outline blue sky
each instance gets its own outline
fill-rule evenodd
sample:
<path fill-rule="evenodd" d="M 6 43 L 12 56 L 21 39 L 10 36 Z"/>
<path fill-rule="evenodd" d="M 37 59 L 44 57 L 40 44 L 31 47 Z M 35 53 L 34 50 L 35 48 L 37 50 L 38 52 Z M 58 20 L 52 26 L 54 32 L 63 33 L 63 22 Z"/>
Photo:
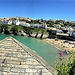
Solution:
<path fill-rule="evenodd" d="M 67 20 L 71 20 L 75 21 L 75 1 L 73 0 L 0 0 L 0 18 L 7 17 L 16 17 L 14 16 L 23 17 L 27 17 L 37 19 L 41 18 L 46 19 L 60 19 Z"/>

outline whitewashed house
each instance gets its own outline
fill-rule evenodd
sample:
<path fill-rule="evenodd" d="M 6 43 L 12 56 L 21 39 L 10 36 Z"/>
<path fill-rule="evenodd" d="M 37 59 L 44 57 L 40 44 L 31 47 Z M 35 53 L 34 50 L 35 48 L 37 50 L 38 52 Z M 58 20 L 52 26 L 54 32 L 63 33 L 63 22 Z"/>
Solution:
<path fill-rule="evenodd" d="M 66 26 L 66 29 L 69 31 L 74 31 L 73 27 L 69 26 L 70 27 Z"/>
<path fill-rule="evenodd" d="M 10 20 L 5 20 L 4 18 L 4 22 L 3 20 L 2 24 L 7 24 L 11 25 L 12 24 L 16 25 L 20 25 L 28 27 L 32 27 L 43 28 L 47 28 L 47 25 L 45 24 L 31 24 L 27 23 L 24 21 L 19 21 L 18 17 L 17 19 L 13 20 L 14 21 Z"/>
<path fill-rule="evenodd" d="M 4 19 L 2 23 L 3 24 L 8 24 L 8 22 Z"/>
<path fill-rule="evenodd" d="M 75 39 L 75 31 L 71 32 L 70 32 L 69 36 L 74 37 Z"/>
<path fill-rule="evenodd" d="M 75 30 L 75 27 L 72 28 Z"/>
<path fill-rule="evenodd" d="M 16 25 L 20 25 L 30 27 L 30 24 L 25 22 L 26 21 L 19 21 L 18 17 L 15 21 L 12 22 Z"/>
<path fill-rule="evenodd" d="M 30 24 L 25 22 L 21 23 L 23 22 L 20 22 L 20 25 L 28 27 L 30 27 Z"/>
<path fill-rule="evenodd" d="M 7 24 L 11 25 L 13 23 L 15 25 L 20 25 L 30 27 L 30 24 L 25 22 L 26 21 L 19 21 L 19 19 L 18 18 L 12 21 L 13 20 L 6 20 L 4 17 L 4 22 L 3 20 L 2 24 Z"/>
<path fill-rule="evenodd" d="M 14 20 L 13 23 L 13 24 L 17 25 L 21 24 L 20 23 L 18 18 Z"/>
<path fill-rule="evenodd" d="M 40 24 L 32 24 L 29 26 L 33 27 L 42 28 L 46 28 L 47 26 L 48 25 Z"/>
<path fill-rule="evenodd" d="M 57 33 L 65 33 L 60 29 L 59 30 L 58 28 Z"/>
<path fill-rule="evenodd" d="M 8 23 L 10 26 L 12 24 L 12 20 L 9 20 Z"/>
<path fill-rule="evenodd" d="M 27 23 L 23 21 L 19 21 L 19 25 L 25 26 L 24 25 Z"/>
<path fill-rule="evenodd" d="M 26 23 L 25 26 L 30 27 L 30 24 L 28 23 Z"/>
<path fill-rule="evenodd" d="M 5 20 L 5 17 L 2 23 L 3 24 L 7 24 L 11 25 L 12 24 L 12 20 Z"/>

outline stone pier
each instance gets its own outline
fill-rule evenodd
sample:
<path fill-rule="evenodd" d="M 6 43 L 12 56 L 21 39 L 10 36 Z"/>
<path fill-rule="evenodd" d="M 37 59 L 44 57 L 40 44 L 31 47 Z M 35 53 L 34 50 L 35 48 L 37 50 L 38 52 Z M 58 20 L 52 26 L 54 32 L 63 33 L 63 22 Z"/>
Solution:
<path fill-rule="evenodd" d="M 34 51 L 29 48 L 18 41 L 11 37 L 9 37 L 5 38 L 5 39 L 0 41 L 0 75 L 55 75 L 55 71 L 54 68 L 53 68 L 43 59 Z"/>

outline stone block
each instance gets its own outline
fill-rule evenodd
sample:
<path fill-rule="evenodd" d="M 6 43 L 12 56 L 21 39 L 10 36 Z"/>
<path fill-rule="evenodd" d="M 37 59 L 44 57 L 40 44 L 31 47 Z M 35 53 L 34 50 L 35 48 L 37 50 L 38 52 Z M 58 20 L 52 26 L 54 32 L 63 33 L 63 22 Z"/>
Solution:
<path fill-rule="evenodd" d="M 42 75 L 52 75 L 54 74 L 48 73 L 42 73 Z"/>
<path fill-rule="evenodd" d="M 12 67 L 11 72 L 18 73 L 24 73 L 25 69 L 19 68 L 13 68 Z"/>
<path fill-rule="evenodd" d="M 10 68 L 6 67 L 0 67 L 0 71 L 5 72 L 10 72 Z"/>
<path fill-rule="evenodd" d="M 50 72 L 46 69 L 42 69 L 43 74 L 45 72 L 47 73 Z"/>
<path fill-rule="evenodd" d="M 12 67 L 19 68 L 24 68 L 24 69 L 28 68 L 28 65 L 15 65 Z"/>
<path fill-rule="evenodd" d="M 19 73 L 13 73 L 10 75 L 19 75 Z"/>
<path fill-rule="evenodd" d="M 26 69 L 26 72 L 34 72 L 34 73 L 38 71 L 35 69 L 28 69 L 30 68 Z"/>
<path fill-rule="evenodd" d="M 36 65 L 35 68 L 39 69 L 43 69 L 44 67 L 40 65 Z"/>
<path fill-rule="evenodd" d="M 0 75 L 12 75 L 12 73 L 5 72 L 1 72 L 0 70 Z"/>

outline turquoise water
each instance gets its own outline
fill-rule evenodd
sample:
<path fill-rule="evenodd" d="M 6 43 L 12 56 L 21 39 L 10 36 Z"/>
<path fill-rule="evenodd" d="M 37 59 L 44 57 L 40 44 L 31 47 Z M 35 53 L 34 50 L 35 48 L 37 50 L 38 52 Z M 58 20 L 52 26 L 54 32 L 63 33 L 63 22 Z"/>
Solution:
<path fill-rule="evenodd" d="M 59 50 L 56 48 L 47 43 L 42 40 L 37 39 L 33 38 L 30 38 L 22 36 L 18 36 L 10 35 L 0 34 L 0 40 L 4 39 L 6 37 L 11 36 L 15 38 L 15 39 L 19 41 L 33 50 L 37 52 L 35 53 L 37 53 L 44 59 L 52 66 L 54 67 L 55 61 L 56 61 L 56 57 L 60 56 L 59 55 Z"/>

